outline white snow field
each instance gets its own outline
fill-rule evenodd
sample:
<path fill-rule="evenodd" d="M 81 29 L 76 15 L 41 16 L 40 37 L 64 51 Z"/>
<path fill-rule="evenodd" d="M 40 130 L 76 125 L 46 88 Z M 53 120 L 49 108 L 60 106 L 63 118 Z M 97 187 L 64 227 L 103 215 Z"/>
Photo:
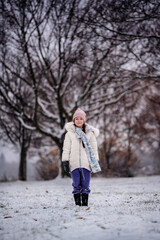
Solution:
<path fill-rule="evenodd" d="M 19 181 L 4 183 L 0 183 L 0 240 L 52 240 L 56 239 L 69 240 L 117 240 L 147 240 L 160 240 L 160 176 L 152 176 L 148 177 L 124 178 L 91 178 L 91 192 L 88 207 L 80 207 L 74 205 L 72 193 L 72 183 L 70 178 L 61 179 L 60 177 L 52 181 L 30 182 L 23 182 Z"/>

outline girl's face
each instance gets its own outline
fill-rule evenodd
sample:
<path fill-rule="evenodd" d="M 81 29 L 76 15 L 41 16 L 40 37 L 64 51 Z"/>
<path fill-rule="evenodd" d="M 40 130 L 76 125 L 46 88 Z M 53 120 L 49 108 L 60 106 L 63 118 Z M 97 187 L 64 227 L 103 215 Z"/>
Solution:
<path fill-rule="evenodd" d="M 84 124 L 84 120 L 80 117 L 76 117 L 74 120 L 75 125 L 80 128 L 82 128 L 83 124 Z"/>

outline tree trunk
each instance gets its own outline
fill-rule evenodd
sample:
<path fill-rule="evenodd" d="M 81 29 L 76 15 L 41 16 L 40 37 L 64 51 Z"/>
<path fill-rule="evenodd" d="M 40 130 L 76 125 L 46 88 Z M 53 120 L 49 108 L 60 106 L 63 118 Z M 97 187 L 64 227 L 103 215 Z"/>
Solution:
<path fill-rule="evenodd" d="M 20 156 L 19 175 L 19 180 L 26 181 L 27 179 L 27 153 L 31 142 L 32 134 L 33 133 L 27 132 L 29 131 L 22 126 L 21 133 L 21 138 L 20 145 L 21 149 Z"/>
<path fill-rule="evenodd" d="M 129 125 L 128 130 L 128 149 L 127 156 L 126 167 L 127 177 L 132 177 L 133 175 L 131 172 L 130 168 L 132 164 L 131 160 L 132 162 L 131 155 L 131 128 Z"/>
<path fill-rule="evenodd" d="M 105 154 L 107 165 L 107 169 L 110 169 L 110 154 L 106 152 L 106 156 Z"/>
<path fill-rule="evenodd" d="M 26 181 L 27 179 L 27 155 L 28 147 L 25 146 L 25 142 L 23 142 L 21 146 L 20 160 L 19 171 L 19 180 Z"/>
<path fill-rule="evenodd" d="M 110 169 L 110 155 L 109 150 L 110 152 L 110 148 L 111 147 L 107 148 L 106 137 L 106 115 L 104 111 L 103 118 L 103 132 L 104 140 L 102 141 L 104 141 L 103 145 L 104 157 L 107 164 L 105 165 L 107 165 L 107 169 Z"/>

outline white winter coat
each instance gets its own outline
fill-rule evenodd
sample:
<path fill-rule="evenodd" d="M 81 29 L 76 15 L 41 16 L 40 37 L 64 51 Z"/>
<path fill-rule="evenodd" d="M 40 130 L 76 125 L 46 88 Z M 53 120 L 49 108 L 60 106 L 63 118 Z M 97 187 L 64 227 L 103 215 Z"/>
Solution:
<path fill-rule="evenodd" d="M 70 169 L 70 171 L 72 171 L 77 168 L 83 168 L 87 169 L 91 171 L 91 170 L 86 152 L 86 151 L 82 144 L 82 140 L 77 138 L 75 134 L 75 126 L 73 122 L 70 122 L 65 125 L 65 129 L 67 130 L 67 133 L 66 133 L 63 146 L 62 161 L 69 161 Z M 96 137 L 99 135 L 99 130 L 86 123 L 86 135 L 91 146 L 95 155 L 96 159 L 99 160 L 97 145 Z"/>

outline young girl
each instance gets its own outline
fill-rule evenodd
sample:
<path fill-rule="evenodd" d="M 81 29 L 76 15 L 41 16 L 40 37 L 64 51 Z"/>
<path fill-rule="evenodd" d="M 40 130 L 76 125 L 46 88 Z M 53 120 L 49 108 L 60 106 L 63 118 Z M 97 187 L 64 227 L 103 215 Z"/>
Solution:
<path fill-rule="evenodd" d="M 65 172 L 70 173 L 72 178 L 73 184 L 72 183 L 75 204 L 81 206 L 88 206 L 88 198 L 90 191 L 89 186 L 90 184 L 91 172 L 97 172 L 101 171 L 100 167 L 98 163 L 99 159 L 98 154 L 96 137 L 99 135 L 99 130 L 93 127 L 86 123 L 86 115 L 84 111 L 78 108 L 73 116 L 73 121 L 66 124 L 65 128 L 67 131 L 64 141 L 63 148 L 62 160 Z"/>

